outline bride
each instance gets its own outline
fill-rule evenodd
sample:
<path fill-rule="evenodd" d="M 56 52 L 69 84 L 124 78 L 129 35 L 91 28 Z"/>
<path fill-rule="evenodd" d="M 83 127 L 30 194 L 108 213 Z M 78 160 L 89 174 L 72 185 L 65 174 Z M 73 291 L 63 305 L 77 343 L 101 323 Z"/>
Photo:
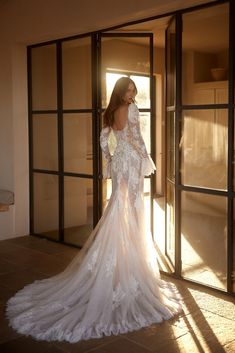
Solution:
<path fill-rule="evenodd" d="M 104 114 L 104 126 L 100 135 L 100 144 L 107 162 L 105 177 L 112 177 L 112 195 L 102 217 L 81 250 L 64 271 L 50 278 L 35 281 L 19 291 L 8 301 L 6 312 L 10 326 L 20 333 L 31 336 L 38 340 L 55 340 L 73 342 L 85 339 L 97 338 L 106 335 L 125 333 L 168 319 L 179 313 L 182 309 L 180 296 L 175 287 L 160 279 L 156 250 L 150 233 L 146 231 L 144 220 L 144 203 L 143 194 L 144 176 L 153 173 L 156 168 L 151 158 L 148 154 L 140 131 L 139 118 L 139 112 L 134 100 L 137 90 L 133 81 L 127 77 L 122 77 L 117 81 L 112 93 L 110 102 Z M 117 141 L 117 146 L 112 157 L 108 147 L 108 139 L 112 129 Z"/>

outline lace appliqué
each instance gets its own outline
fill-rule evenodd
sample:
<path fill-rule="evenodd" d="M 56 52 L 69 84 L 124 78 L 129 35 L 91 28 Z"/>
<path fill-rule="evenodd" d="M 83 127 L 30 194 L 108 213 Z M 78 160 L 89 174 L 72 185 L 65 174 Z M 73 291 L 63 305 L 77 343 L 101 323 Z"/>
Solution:
<path fill-rule="evenodd" d="M 108 140 L 111 130 L 109 127 L 106 127 L 102 129 L 100 135 L 100 145 L 102 150 L 104 154 L 106 159 L 109 161 L 111 161 L 111 155 L 109 150 L 108 141 Z"/>
<path fill-rule="evenodd" d="M 130 280 L 130 287 L 131 293 L 135 298 L 139 296 L 140 292 L 140 289 L 139 282 L 132 276 Z"/>
<path fill-rule="evenodd" d="M 105 264 L 105 276 L 108 277 L 112 275 L 113 273 L 116 262 L 116 256 L 114 254 L 110 254 L 106 263 Z"/>
<path fill-rule="evenodd" d="M 97 248 L 93 253 L 91 257 L 91 260 L 88 262 L 87 267 L 88 271 L 93 272 L 94 269 L 96 265 L 98 257 L 99 251 Z"/>
<path fill-rule="evenodd" d="M 125 298 L 126 294 L 121 287 L 120 283 L 119 283 L 116 288 L 113 292 L 113 309 L 115 309 L 119 307 L 123 299 Z"/>

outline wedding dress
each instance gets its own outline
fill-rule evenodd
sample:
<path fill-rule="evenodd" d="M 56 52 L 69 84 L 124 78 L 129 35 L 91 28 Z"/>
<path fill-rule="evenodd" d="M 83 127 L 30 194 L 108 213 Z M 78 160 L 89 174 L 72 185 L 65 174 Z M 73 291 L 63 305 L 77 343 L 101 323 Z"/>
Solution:
<path fill-rule="evenodd" d="M 144 175 L 150 175 L 156 168 L 151 158 L 148 154 L 140 131 L 138 107 L 132 102 L 128 108 L 128 119 L 124 130 L 113 130 L 117 141 L 117 145 L 112 158 L 109 151 L 108 140 L 111 129 L 107 127 L 102 129 L 100 137 L 100 144 L 107 161 L 106 177 L 112 176 L 112 195 L 103 215 L 83 247 L 64 271 L 50 278 L 35 281 L 17 292 L 8 302 L 6 312 L 10 326 L 20 333 L 31 336 L 38 340 L 54 340 L 74 342 L 85 339 L 98 338 L 104 335 L 119 334 L 139 329 L 171 318 L 182 310 L 181 299 L 175 287 L 160 279 L 156 250 L 150 233 L 146 231 L 144 220 L 144 206 L 143 191 Z"/>

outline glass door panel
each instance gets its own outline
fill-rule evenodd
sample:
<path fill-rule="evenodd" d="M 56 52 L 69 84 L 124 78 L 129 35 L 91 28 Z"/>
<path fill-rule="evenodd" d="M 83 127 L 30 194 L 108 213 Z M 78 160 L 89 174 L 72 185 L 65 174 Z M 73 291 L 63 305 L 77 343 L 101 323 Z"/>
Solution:
<path fill-rule="evenodd" d="M 92 103 L 92 46 L 91 36 L 87 36 L 62 42 L 62 61 L 63 125 L 63 163 L 64 175 L 63 179 L 64 191 L 63 199 L 64 205 L 64 242 L 82 247 L 91 232 L 93 228 L 94 208 L 93 180 L 95 176 L 93 174 L 93 152 L 99 148 L 93 138 L 93 124 L 95 124 L 95 118 Z M 96 199 L 95 204 L 98 204 Z"/>
<path fill-rule="evenodd" d="M 181 138 L 181 179 L 183 184 L 216 189 L 227 189 L 227 164 L 228 142 L 228 111 L 225 109 L 209 110 L 187 110 L 183 112 L 183 126 Z"/>
<path fill-rule="evenodd" d="M 173 106 L 175 106 L 175 102 L 176 82 L 176 74 L 175 76 L 176 68 L 176 54 L 175 56 L 176 48 L 176 43 L 175 45 L 176 37 L 176 23 L 175 18 L 171 18 L 170 22 L 166 31 L 166 49 L 165 47 L 166 53 L 166 79 L 167 93 L 166 102 L 168 107 Z"/>
<path fill-rule="evenodd" d="M 225 290 L 227 286 L 227 204 L 226 197 L 193 192 L 190 192 L 182 191 L 181 218 L 181 241 L 182 263 L 182 275 L 187 278 L 212 286 L 220 288 Z"/>
<path fill-rule="evenodd" d="M 137 105 L 140 110 L 140 119 L 141 129 L 149 154 L 151 143 L 150 134 L 151 130 L 150 103 L 150 87 L 151 83 L 150 70 L 151 62 L 152 58 L 150 56 L 151 34 L 129 34 L 125 33 L 119 34 L 108 33 L 101 35 L 101 75 L 102 111 L 106 108 L 109 101 L 114 86 L 116 82 L 120 77 L 127 76 L 131 78 L 136 84 L 138 92 L 136 99 Z M 111 193 L 111 184 L 109 180 L 103 180 L 103 208 L 107 204 L 107 200 Z M 111 134 L 109 143 L 111 152 L 115 149 L 115 137 Z"/>
<path fill-rule="evenodd" d="M 32 77 L 32 110 L 42 110 L 57 109 L 57 79 L 56 48 L 56 44 L 48 45 L 31 48 L 31 65 L 32 69 L 31 73 Z"/>
<path fill-rule="evenodd" d="M 229 29 L 229 4 L 227 3 L 187 13 L 183 15 L 182 50 L 182 90 L 183 104 L 205 104 L 228 103 L 228 67 Z M 222 95 L 218 92 L 223 89 Z"/>
<path fill-rule="evenodd" d="M 166 129 L 165 135 L 166 161 L 165 198 L 165 211 L 166 209 L 165 219 L 166 223 L 165 228 L 165 250 L 166 260 L 168 264 L 168 271 L 174 272 L 176 259 L 175 256 L 175 247 L 176 243 L 175 226 L 176 213 L 175 202 L 175 138 L 176 131 L 175 130 L 176 125 L 175 118 L 176 92 L 176 22 L 175 17 L 172 17 L 166 30 L 165 36 L 166 40 L 165 50 L 166 60 Z"/>
<path fill-rule="evenodd" d="M 58 171 L 58 137 L 57 114 L 34 114 L 32 118 L 33 134 L 33 167 L 36 169 L 40 169 Z"/>
<path fill-rule="evenodd" d="M 32 232 L 43 235 L 54 240 L 82 246 L 93 226 L 93 201 L 94 193 L 98 198 L 98 192 L 93 193 L 94 177 L 97 181 L 98 190 L 98 171 L 96 176 L 93 175 L 93 154 L 95 149 L 97 156 L 99 146 L 93 139 L 95 119 L 92 95 L 92 50 L 91 35 L 87 36 L 71 40 L 62 40 L 50 45 L 41 45 L 31 48 L 30 54 L 31 64 L 31 84 L 32 90 L 31 94 L 32 108 L 29 113 L 31 121 L 30 127 L 32 155 L 31 160 L 32 170 L 31 168 L 33 182 L 31 188 L 33 204 L 32 219 Z M 48 174 L 53 171 L 53 175 Z M 36 172 L 40 169 L 40 173 Z"/>
<path fill-rule="evenodd" d="M 91 179 L 74 177 L 64 177 L 64 205 L 65 209 L 64 224 L 64 238 L 65 242 L 76 245 L 82 247 L 90 234 L 93 228 L 93 182 Z"/>
<path fill-rule="evenodd" d="M 34 197 L 34 202 L 33 206 L 34 214 L 34 232 L 37 234 L 42 234 L 54 240 L 59 240 L 59 197 L 58 176 L 56 175 L 40 173 L 33 173 Z"/>
<path fill-rule="evenodd" d="M 63 95 L 63 109 L 82 109 L 91 108 L 92 102 L 92 94 L 91 65 L 91 36 L 82 38 L 66 41 L 62 43 L 62 61 Z"/>
<path fill-rule="evenodd" d="M 69 172 L 87 174 L 92 174 L 93 166 L 93 162 L 92 129 L 92 113 L 74 113 L 70 114 L 63 114 L 64 144 L 64 168 L 65 172 Z"/>
<path fill-rule="evenodd" d="M 148 112 L 140 112 L 140 127 L 142 135 L 146 145 L 147 151 L 150 155 L 151 151 L 151 120 L 150 113 Z"/>
<path fill-rule="evenodd" d="M 175 112 L 171 111 L 172 112 L 167 112 L 167 125 L 166 123 L 167 129 L 167 139 L 166 143 L 167 149 L 167 178 L 173 182 L 174 182 L 175 178 Z"/>
<path fill-rule="evenodd" d="M 165 252 L 169 261 L 170 261 L 171 266 L 175 267 L 175 188 L 173 183 L 169 182 L 167 182 L 167 186 L 166 205 L 166 230 L 167 234 L 165 248 Z"/>

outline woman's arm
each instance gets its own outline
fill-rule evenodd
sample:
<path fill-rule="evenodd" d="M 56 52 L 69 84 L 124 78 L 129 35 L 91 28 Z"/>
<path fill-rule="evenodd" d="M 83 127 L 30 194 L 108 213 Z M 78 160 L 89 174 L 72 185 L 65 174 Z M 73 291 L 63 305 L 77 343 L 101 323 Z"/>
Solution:
<path fill-rule="evenodd" d="M 106 127 L 102 129 L 100 135 L 100 145 L 105 157 L 108 160 L 106 161 L 111 161 L 111 156 L 108 145 L 108 140 L 111 129 L 108 127 Z"/>
<path fill-rule="evenodd" d="M 133 104 L 130 108 L 130 112 L 129 119 L 128 123 L 129 123 L 128 139 L 130 144 L 131 144 L 138 153 L 140 155 L 144 158 L 147 158 L 148 156 L 147 150 L 141 132 L 140 127 L 139 116 L 139 112 L 137 107 Z"/>
<path fill-rule="evenodd" d="M 109 136 L 111 129 L 108 127 L 106 127 L 102 129 L 100 135 L 100 145 L 106 160 L 108 160 L 107 161 L 103 174 L 103 178 L 105 178 L 106 179 L 111 177 L 111 158 L 112 158 L 109 150 L 108 141 Z"/>

